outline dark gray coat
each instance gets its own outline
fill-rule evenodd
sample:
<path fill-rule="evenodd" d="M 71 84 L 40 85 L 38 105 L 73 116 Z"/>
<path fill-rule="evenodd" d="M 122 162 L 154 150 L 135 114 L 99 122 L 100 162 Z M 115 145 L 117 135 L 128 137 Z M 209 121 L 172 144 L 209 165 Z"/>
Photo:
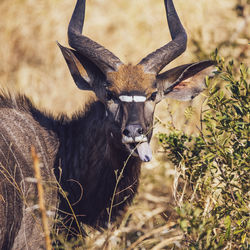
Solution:
<path fill-rule="evenodd" d="M 27 98 L 21 96 L 13 97 L 1 94 L 0 99 L 0 222 L 0 249 L 22 249 L 27 247 L 35 249 L 44 248 L 44 242 L 38 206 L 37 188 L 33 178 L 33 163 L 31 155 L 31 146 L 34 146 L 40 161 L 40 166 L 45 188 L 45 200 L 47 211 L 50 216 L 50 224 L 54 225 L 54 215 L 60 199 L 60 210 L 72 214 L 67 202 L 58 192 L 57 180 L 65 191 L 77 217 L 78 221 L 97 227 L 107 225 L 108 219 L 107 209 L 110 205 L 116 181 L 116 173 L 118 174 L 128 156 L 128 152 L 120 141 L 119 134 L 120 130 L 115 127 L 105 115 L 105 108 L 102 103 L 96 102 L 90 105 L 84 113 L 79 113 L 71 120 L 62 116 L 58 120 L 37 110 Z M 140 170 L 140 160 L 132 156 L 126 166 L 122 179 L 119 184 L 113 205 L 120 204 L 114 207 L 112 213 L 112 221 L 116 217 L 126 204 L 130 203 L 137 189 Z M 71 230 L 76 233 L 80 233 L 72 216 L 61 213 L 67 226 L 72 222 Z M 56 226 L 60 227 L 60 223 Z"/>

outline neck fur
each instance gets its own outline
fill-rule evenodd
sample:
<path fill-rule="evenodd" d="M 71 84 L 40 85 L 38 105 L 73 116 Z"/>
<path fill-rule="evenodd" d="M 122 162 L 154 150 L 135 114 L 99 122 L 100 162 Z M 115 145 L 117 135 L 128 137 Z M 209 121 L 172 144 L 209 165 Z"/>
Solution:
<path fill-rule="evenodd" d="M 60 145 L 57 160 L 56 174 L 61 183 L 62 187 L 69 195 L 68 197 L 73 209 L 79 220 L 93 226 L 107 226 L 109 215 L 107 211 L 111 204 L 111 198 L 114 196 L 111 220 L 114 220 L 118 213 L 122 209 L 131 202 L 137 190 L 141 164 L 139 159 L 129 155 L 121 142 L 121 138 L 115 135 L 117 129 L 105 115 L 105 109 L 103 104 L 99 102 L 92 103 L 87 111 L 82 115 L 78 115 L 70 121 L 61 124 L 59 136 Z M 65 199 L 63 197 L 61 201 L 60 209 L 72 214 Z M 116 190 L 115 189 L 117 178 L 123 170 L 122 178 L 120 179 Z M 62 170 L 62 175 L 60 176 L 60 166 Z"/>

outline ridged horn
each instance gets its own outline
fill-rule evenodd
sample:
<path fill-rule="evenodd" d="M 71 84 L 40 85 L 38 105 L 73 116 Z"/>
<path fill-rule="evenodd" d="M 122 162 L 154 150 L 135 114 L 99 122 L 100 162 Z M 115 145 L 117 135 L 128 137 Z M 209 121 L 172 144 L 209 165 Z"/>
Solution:
<path fill-rule="evenodd" d="M 157 74 L 169 63 L 183 53 L 186 49 L 187 39 L 187 35 L 184 28 L 181 23 L 176 11 L 172 0 L 164 0 L 169 29 L 171 34 L 172 40 L 164 46 L 151 53 L 139 62 L 139 64 L 143 65 L 145 71 Z"/>
<path fill-rule="evenodd" d="M 69 45 L 81 54 L 85 56 L 99 67 L 101 71 L 105 74 L 110 71 L 116 71 L 118 67 L 122 63 L 119 58 L 116 57 L 113 53 L 106 49 L 102 46 L 89 38 L 83 35 L 82 36 L 82 31 L 84 22 L 85 14 L 85 8 L 86 0 L 77 0 L 77 2 L 69 24 L 68 29 L 68 35 Z"/>

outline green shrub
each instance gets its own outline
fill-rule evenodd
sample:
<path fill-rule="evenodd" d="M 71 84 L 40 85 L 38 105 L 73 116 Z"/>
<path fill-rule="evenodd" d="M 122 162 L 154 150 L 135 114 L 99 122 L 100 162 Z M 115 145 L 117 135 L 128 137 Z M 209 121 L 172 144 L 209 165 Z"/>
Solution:
<path fill-rule="evenodd" d="M 249 140 L 249 86 L 247 79 L 249 72 L 248 68 L 244 65 L 235 66 L 233 60 L 226 65 L 223 59 L 218 57 L 216 54 L 214 56 L 218 63 L 218 76 L 216 81 L 207 81 L 208 91 L 207 97 L 203 107 L 200 130 L 199 136 L 190 136 L 176 130 L 169 135 L 161 134 L 159 136 L 160 143 L 167 152 L 169 158 L 175 166 L 178 166 L 180 175 L 189 188 L 184 191 L 181 196 L 183 200 L 179 202 L 177 210 L 179 217 L 179 224 L 185 235 L 184 244 L 191 249 L 215 249 L 228 247 L 230 249 L 247 249 L 249 246 L 249 230 L 250 226 L 249 215 Z M 180 187 L 177 193 L 181 192 Z"/>

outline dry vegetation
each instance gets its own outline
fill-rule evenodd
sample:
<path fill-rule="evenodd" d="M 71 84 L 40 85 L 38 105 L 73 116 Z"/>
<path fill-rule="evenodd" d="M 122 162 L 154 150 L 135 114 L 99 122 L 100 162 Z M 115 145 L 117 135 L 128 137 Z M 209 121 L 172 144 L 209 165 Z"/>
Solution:
<path fill-rule="evenodd" d="M 57 114 L 63 112 L 71 114 L 83 106 L 86 101 L 94 96 L 90 93 L 79 91 L 71 78 L 63 58 L 56 44 L 57 39 L 63 44 L 67 44 L 67 27 L 75 2 L 63 0 L 0 0 L 0 7 L 0 59 L 0 84 L 2 88 L 27 94 L 40 107 Z M 175 203 L 172 195 L 176 174 L 172 165 L 165 160 L 166 156 L 161 153 L 156 138 L 154 138 L 155 158 L 153 162 L 144 165 L 142 172 L 140 191 L 134 202 L 133 206 L 128 209 L 123 220 L 109 230 L 102 233 L 89 229 L 89 236 L 85 242 L 85 248 L 94 249 L 102 248 L 123 249 L 161 249 L 173 242 L 178 246 L 181 235 L 177 228 L 174 213 L 170 214 Z M 85 34 L 102 44 L 116 54 L 122 61 L 136 63 L 144 56 L 162 45 L 170 39 L 162 0 L 135 0 L 131 1 L 119 0 L 114 1 L 100 0 L 88 0 L 86 19 L 84 30 Z M 226 58 L 235 58 L 246 63 L 249 58 L 247 23 L 249 23 L 249 0 L 184 0 L 175 0 L 176 7 L 189 36 L 188 50 L 182 57 L 177 59 L 171 66 L 207 58 L 212 51 L 218 46 L 220 54 Z M 185 130 L 190 133 L 198 132 L 196 126 L 199 115 L 200 105 L 205 96 L 200 96 L 190 103 L 181 104 L 164 101 L 157 107 L 155 133 L 166 130 L 170 121 L 176 128 Z M 241 6 L 246 6 L 242 11 Z"/>

